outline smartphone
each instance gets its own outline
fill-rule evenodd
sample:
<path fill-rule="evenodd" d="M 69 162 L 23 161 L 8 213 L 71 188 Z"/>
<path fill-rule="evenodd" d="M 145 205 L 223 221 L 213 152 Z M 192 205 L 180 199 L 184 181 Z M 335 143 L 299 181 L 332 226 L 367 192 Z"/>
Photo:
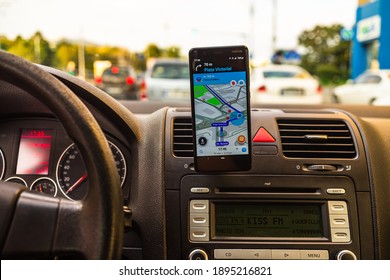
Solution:
<path fill-rule="evenodd" d="M 247 46 L 229 46 L 223 47 L 195 48 L 190 50 L 189 55 L 192 115 L 195 169 L 200 172 L 244 171 L 251 168 L 250 104 L 249 83 L 249 56 Z"/>

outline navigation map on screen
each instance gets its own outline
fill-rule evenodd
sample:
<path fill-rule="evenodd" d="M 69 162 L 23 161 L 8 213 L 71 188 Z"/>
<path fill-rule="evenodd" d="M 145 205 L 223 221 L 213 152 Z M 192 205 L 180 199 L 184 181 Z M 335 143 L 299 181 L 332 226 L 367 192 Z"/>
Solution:
<path fill-rule="evenodd" d="M 221 71 L 230 71 L 229 67 L 223 68 L 213 68 L 222 72 L 211 73 L 194 74 L 193 78 L 194 82 L 195 113 L 197 144 L 197 156 L 243 155 L 248 154 L 247 108 L 246 107 L 247 100 L 246 91 L 246 74 L 244 71 L 240 72 L 223 72 Z M 207 68 L 203 70 L 207 73 Z"/>

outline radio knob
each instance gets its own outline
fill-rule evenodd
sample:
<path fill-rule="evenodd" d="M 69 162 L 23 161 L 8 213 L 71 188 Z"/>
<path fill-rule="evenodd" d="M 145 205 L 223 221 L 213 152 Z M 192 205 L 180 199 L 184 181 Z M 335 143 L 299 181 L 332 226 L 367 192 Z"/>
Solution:
<path fill-rule="evenodd" d="M 188 259 L 191 260 L 208 260 L 208 256 L 206 252 L 204 250 L 200 249 L 196 249 L 192 251 L 189 255 Z"/>
<path fill-rule="evenodd" d="M 357 260 L 357 258 L 355 254 L 351 251 L 347 250 L 343 250 L 339 252 L 336 255 L 336 260 Z"/>

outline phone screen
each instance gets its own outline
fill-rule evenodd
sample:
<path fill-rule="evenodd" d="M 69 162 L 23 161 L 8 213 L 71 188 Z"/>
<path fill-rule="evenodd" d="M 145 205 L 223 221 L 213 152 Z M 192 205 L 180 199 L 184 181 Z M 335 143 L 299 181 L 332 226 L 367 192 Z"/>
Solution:
<path fill-rule="evenodd" d="M 248 77 L 248 52 L 246 47 L 238 47 L 208 48 L 194 49 L 190 52 L 191 78 L 192 96 L 193 122 L 195 130 L 195 156 L 198 158 L 206 157 L 210 162 L 210 157 L 215 157 L 220 159 L 218 169 L 226 170 L 237 169 L 237 170 L 248 169 L 246 165 L 236 163 L 233 169 L 230 160 L 243 160 L 243 158 L 233 156 L 250 156 L 250 150 L 249 99 L 248 92 L 249 88 Z M 230 167 L 224 168 L 226 162 Z M 198 167 L 202 164 L 198 160 Z M 201 165 L 199 169 L 204 169 Z"/>

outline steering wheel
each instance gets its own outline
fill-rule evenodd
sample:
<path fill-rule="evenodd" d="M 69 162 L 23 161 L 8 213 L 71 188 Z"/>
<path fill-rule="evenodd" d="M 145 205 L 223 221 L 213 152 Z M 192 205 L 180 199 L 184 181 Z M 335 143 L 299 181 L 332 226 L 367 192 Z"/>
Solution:
<path fill-rule="evenodd" d="M 70 201 L 63 199 L 47 197 L 27 191 L 26 187 L 6 182 L 0 182 L 0 254 L 2 259 L 70 257 L 93 259 L 113 259 L 120 258 L 122 248 L 124 225 L 120 183 L 112 154 L 105 137 L 98 124 L 86 107 L 70 89 L 39 67 L 16 56 L 0 50 L 0 79 L 22 89 L 41 101 L 45 105 L 56 115 L 70 137 L 74 141 L 81 153 L 85 163 L 89 179 L 89 192 L 82 201 Z"/>

